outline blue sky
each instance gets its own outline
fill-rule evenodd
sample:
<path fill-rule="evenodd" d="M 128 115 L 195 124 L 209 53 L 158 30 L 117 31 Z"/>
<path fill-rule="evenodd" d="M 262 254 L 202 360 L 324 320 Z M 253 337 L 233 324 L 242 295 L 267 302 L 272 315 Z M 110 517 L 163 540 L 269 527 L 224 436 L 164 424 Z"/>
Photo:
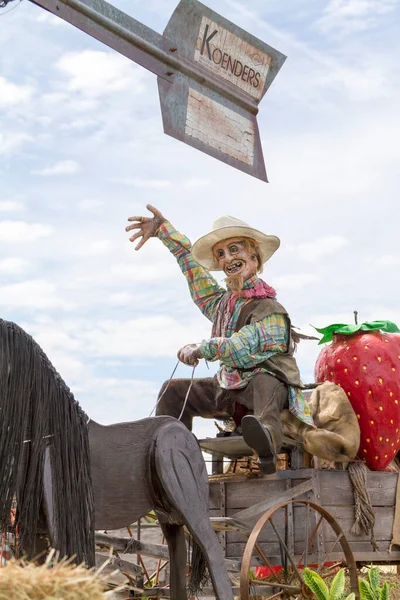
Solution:
<path fill-rule="evenodd" d="M 294 324 L 311 333 L 311 325 L 322 326 L 335 322 L 351 322 L 356 308 L 362 320 L 390 319 L 400 324 L 398 168 L 399 158 L 399 2 L 395 0 L 320 0 L 316 1 L 208 0 L 209 6 L 289 57 L 260 105 L 259 125 L 270 183 L 265 184 L 227 166 L 163 134 L 155 76 L 26 0 L 0 12 L 0 317 L 20 323 L 38 340 L 90 416 L 103 423 L 132 420 L 149 415 L 160 385 L 173 371 L 179 346 L 208 337 L 210 326 L 189 300 L 186 284 L 171 256 L 158 240 L 152 240 L 136 254 L 124 231 L 127 216 L 145 213 L 145 204 L 152 203 L 193 240 L 210 230 L 213 219 L 228 213 L 282 239 L 281 248 L 265 267 L 264 279 L 278 290 L 278 299 L 288 308 Z M 176 0 L 115 1 L 119 8 L 161 33 L 176 5 Z M 298 360 L 304 380 L 313 380 L 313 366 L 319 350 L 315 342 L 303 342 L 298 349 Z M 213 424 L 197 422 L 197 434 L 212 434 Z M 190 376 L 191 368 L 181 365 L 177 375 Z M 203 376 L 216 370 L 202 365 L 197 372 Z"/>

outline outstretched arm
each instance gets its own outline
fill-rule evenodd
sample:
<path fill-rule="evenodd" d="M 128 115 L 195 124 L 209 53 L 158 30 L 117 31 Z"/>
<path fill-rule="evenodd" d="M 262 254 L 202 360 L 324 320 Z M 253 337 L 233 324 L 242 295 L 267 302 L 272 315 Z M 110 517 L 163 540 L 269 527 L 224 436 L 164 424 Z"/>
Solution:
<path fill-rule="evenodd" d="M 149 204 L 145 206 L 149 211 L 153 213 L 153 217 L 135 216 L 129 217 L 127 220 L 134 223 L 125 228 L 127 232 L 137 229 L 139 230 L 128 239 L 133 242 L 139 238 L 142 238 L 139 243 L 134 247 L 137 252 L 147 241 L 151 237 L 155 237 L 161 224 L 167 221 L 167 220 L 158 209 Z"/>
<path fill-rule="evenodd" d="M 200 266 L 192 257 L 190 240 L 185 236 L 177 231 L 158 209 L 150 205 L 146 207 L 153 213 L 153 217 L 134 216 L 127 219 L 134 224 L 126 226 L 126 231 L 139 230 L 129 238 L 133 242 L 141 237 L 142 238 L 135 249 L 139 250 L 150 237 L 158 237 L 174 256 L 187 281 L 192 299 L 204 315 L 213 322 L 216 309 L 221 297 L 225 292 L 207 270 Z"/>

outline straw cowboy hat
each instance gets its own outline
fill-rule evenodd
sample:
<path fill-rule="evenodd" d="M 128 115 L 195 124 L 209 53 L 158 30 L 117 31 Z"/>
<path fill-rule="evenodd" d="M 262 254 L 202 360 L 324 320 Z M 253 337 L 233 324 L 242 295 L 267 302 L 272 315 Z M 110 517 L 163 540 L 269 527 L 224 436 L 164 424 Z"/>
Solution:
<path fill-rule="evenodd" d="M 250 238 L 258 242 L 261 250 L 263 263 L 270 259 L 274 252 L 279 248 L 280 242 L 279 238 L 273 235 L 267 235 L 251 227 L 243 221 L 232 216 L 226 215 L 216 220 L 213 224 L 213 230 L 200 238 L 195 242 L 192 248 L 192 256 L 200 265 L 209 270 L 217 271 L 221 270 L 214 258 L 212 249 L 216 243 L 234 237 L 245 237 Z"/>

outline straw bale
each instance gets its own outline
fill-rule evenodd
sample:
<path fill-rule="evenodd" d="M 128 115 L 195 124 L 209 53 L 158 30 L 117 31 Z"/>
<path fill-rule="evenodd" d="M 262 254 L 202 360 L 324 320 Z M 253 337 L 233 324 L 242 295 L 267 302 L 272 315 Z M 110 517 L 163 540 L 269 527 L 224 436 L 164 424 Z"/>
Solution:
<path fill-rule="evenodd" d="M 8 564 L 0 569 L 0 600 L 107 600 L 110 596 L 110 592 L 106 592 L 106 587 L 100 576 L 98 571 L 89 570 L 82 565 L 76 565 L 68 561 L 47 560 L 45 564 L 38 566 L 31 562 L 11 560 Z"/>

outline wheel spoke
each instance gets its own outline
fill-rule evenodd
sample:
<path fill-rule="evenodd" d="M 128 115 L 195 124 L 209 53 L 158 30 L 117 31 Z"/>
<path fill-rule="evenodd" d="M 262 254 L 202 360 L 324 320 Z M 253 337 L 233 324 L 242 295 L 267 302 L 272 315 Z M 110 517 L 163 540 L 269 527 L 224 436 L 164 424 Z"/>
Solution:
<path fill-rule="evenodd" d="M 309 546 L 314 540 L 316 534 L 321 523 L 324 517 L 321 515 L 317 524 L 313 530 L 310 538 L 308 541 L 308 534 L 309 522 L 308 520 L 310 507 L 307 504 L 306 509 L 307 510 L 306 517 L 306 521 L 305 548 L 301 556 L 297 565 L 298 569 L 302 563 L 304 567 L 307 567 L 308 561 L 308 550 Z M 294 577 L 294 574 L 290 579 L 289 583 L 291 583 Z"/>
<path fill-rule="evenodd" d="M 271 516 L 270 521 L 270 523 L 275 533 L 278 538 L 281 545 L 285 548 L 287 556 L 293 568 L 296 573 L 298 578 L 302 584 L 303 580 L 287 547 L 276 527 Z"/>
<path fill-rule="evenodd" d="M 273 569 L 268 559 L 265 555 L 258 543 L 256 543 L 255 548 L 268 567 L 270 571 L 270 573 L 274 575 L 276 579 L 279 583 L 282 583 L 279 576 L 278 575 Z"/>
<path fill-rule="evenodd" d="M 327 560 L 326 560 L 333 551 L 343 536 L 344 535 L 342 531 L 341 533 L 338 534 L 334 542 L 329 550 L 325 554 L 325 555 L 317 572 L 320 572 L 321 569 Z"/>
<path fill-rule="evenodd" d="M 306 542 L 305 549 L 303 554 L 304 558 L 304 567 L 307 567 L 308 561 L 308 552 L 309 542 L 308 538 L 309 532 L 309 508 L 307 504 L 306 509 L 306 530 L 305 534 Z"/>

